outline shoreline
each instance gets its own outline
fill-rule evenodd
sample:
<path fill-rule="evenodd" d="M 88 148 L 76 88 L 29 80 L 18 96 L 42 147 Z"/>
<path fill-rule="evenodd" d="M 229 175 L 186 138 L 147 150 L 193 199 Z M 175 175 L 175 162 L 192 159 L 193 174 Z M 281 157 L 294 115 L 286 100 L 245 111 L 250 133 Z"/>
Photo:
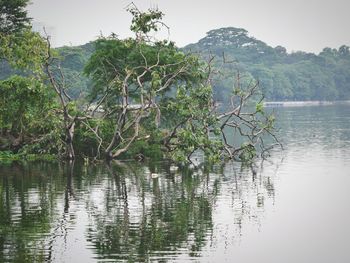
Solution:
<path fill-rule="evenodd" d="M 345 100 L 347 101 L 268 101 L 263 103 L 264 107 L 291 107 L 310 106 L 319 106 L 338 105 L 350 105 L 350 100 Z"/>

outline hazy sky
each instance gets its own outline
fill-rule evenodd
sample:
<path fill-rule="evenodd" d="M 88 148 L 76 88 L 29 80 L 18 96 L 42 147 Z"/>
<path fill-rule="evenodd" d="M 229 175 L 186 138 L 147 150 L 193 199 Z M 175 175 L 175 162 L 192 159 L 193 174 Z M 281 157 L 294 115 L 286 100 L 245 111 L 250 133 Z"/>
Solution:
<path fill-rule="evenodd" d="M 325 47 L 337 48 L 343 44 L 350 45 L 350 0 L 200 0 L 134 0 L 135 4 L 141 9 L 158 6 L 165 14 L 164 22 L 171 27 L 170 38 L 180 46 L 195 42 L 204 37 L 206 32 L 212 29 L 229 26 L 245 28 L 253 36 L 272 46 L 282 45 L 290 51 L 300 50 L 318 53 Z M 105 36 L 113 32 L 122 37 L 131 36 L 129 29 L 131 16 L 124 8 L 132 1 L 128 0 L 32 0 L 29 9 L 29 14 L 35 21 L 54 28 L 53 33 L 56 46 L 69 45 L 79 45 L 95 39 L 102 32 Z"/>

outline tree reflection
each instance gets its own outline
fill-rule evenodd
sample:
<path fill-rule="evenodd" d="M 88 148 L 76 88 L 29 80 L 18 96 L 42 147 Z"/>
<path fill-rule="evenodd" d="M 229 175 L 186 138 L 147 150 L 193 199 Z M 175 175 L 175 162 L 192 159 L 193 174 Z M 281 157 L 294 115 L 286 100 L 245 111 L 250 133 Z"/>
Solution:
<path fill-rule="evenodd" d="M 39 167 L 30 165 L 25 168 L 23 166 L 11 165 L 12 166 L 2 167 L 0 171 L 1 176 L 0 189 L 1 187 L 0 198 L 0 248 L 1 252 L 0 257 L 0 262 L 41 262 L 45 260 L 44 256 L 42 235 L 49 232 L 53 216 L 51 202 L 53 185 L 48 184 L 49 178 L 41 174 Z M 49 171 L 48 167 L 45 167 L 45 173 Z"/>
<path fill-rule="evenodd" d="M 60 219 L 58 212 L 62 198 L 62 192 L 65 192 L 64 198 L 65 202 L 65 211 L 69 202 L 67 192 L 71 191 L 71 183 L 72 170 L 66 174 L 62 166 L 42 163 L 29 163 L 27 164 L 14 164 L 0 168 L 1 179 L 0 186 L 0 262 L 46 262 L 51 261 L 52 246 L 51 245 L 50 236 L 57 236 L 55 225 Z M 69 165 L 69 169 L 73 169 L 73 164 Z"/>
<path fill-rule="evenodd" d="M 89 211 L 93 211 L 91 226 L 88 234 L 95 247 L 100 258 L 110 258 L 137 261 L 144 261 L 153 256 L 168 254 L 175 254 L 178 249 L 182 248 L 197 251 L 205 244 L 205 238 L 212 227 L 212 219 L 211 215 L 213 194 L 205 191 L 207 182 L 202 175 L 187 169 L 178 174 L 170 173 L 165 174 L 167 167 L 152 167 L 148 168 L 134 165 L 130 167 L 110 166 L 109 171 L 113 179 L 113 183 L 106 185 L 102 203 L 95 199 L 89 199 Z M 162 175 L 153 179 L 150 170 L 161 172 Z"/>
<path fill-rule="evenodd" d="M 200 257 L 207 246 L 212 246 L 213 242 L 221 242 L 217 230 L 223 223 L 228 224 L 230 229 L 237 228 L 238 236 L 243 233 L 244 224 L 259 218 L 269 200 L 275 201 L 274 175 L 272 170 L 259 166 L 242 167 L 231 163 L 214 167 L 204 167 L 200 169 L 176 168 L 165 162 L 153 162 L 146 165 L 133 162 L 114 162 L 109 165 L 87 165 L 68 163 L 63 165 L 40 163 L 0 167 L 0 262 L 55 262 L 70 253 L 79 253 L 91 249 L 97 260 L 122 260 L 136 262 L 153 260 L 170 261 L 180 255 L 188 257 Z M 69 246 L 76 238 L 74 230 L 79 225 L 83 228 L 82 239 L 78 247 L 79 251 L 71 251 Z M 83 214 L 88 219 L 80 220 Z"/>
<path fill-rule="evenodd" d="M 253 212 L 257 209 L 263 209 L 266 198 L 274 198 L 273 175 L 262 176 L 262 167 L 255 168 L 255 171 L 247 168 L 237 170 L 237 166 L 231 164 L 217 167 L 214 173 L 211 169 L 193 170 L 186 168 L 174 172 L 168 165 L 154 165 L 147 167 L 133 163 L 129 165 L 111 164 L 108 168 L 110 179 L 102 186 L 103 192 L 94 191 L 87 203 L 87 210 L 91 212 L 88 240 L 93 244 L 99 259 L 108 259 L 138 261 L 146 261 L 159 258 L 168 259 L 175 258 L 177 254 L 187 253 L 190 257 L 199 256 L 204 245 L 212 238 L 214 225 L 212 213 L 219 201 L 218 197 L 226 196 L 232 193 L 232 203 L 235 215 L 234 222 L 240 229 L 244 220 L 259 216 Z M 153 174 L 160 175 L 152 178 Z"/>
<path fill-rule="evenodd" d="M 243 228 L 244 224 L 250 224 L 255 223 L 260 226 L 260 219 L 264 212 L 267 200 L 271 201 L 273 206 L 275 199 L 275 189 L 274 180 L 277 172 L 278 166 L 276 163 L 267 163 L 267 168 L 265 162 L 267 161 L 261 161 L 263 162 L 249 164 L 248 166 L 244 165 L 240 166 L 232 164 L 233 163 L 226 165 L 224 174 L 231 175 L 223 190 L 227 192 L 231 192 L 232 197 L 231 205 L 233 212 L 233 221 L 236 227 L 236 236 L 241 236 L 243 233 Z"/>

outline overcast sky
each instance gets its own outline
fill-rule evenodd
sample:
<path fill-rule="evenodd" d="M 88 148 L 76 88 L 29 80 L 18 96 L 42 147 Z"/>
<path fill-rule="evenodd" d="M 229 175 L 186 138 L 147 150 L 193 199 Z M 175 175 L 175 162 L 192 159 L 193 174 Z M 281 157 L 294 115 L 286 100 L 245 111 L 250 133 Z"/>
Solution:
<path fill-rule="evenodd" d="M 206 32 L 213 29 L 230 26 L 243 28 L 249 31 L 250 35 L 272 46 L 283 45 L 289 52 L 299 50 L 318 53 L 325 47 L 337 48 L 343 44 L 350 45 L 350 0 L 344 0 L 198 0 L 134 0 L 135 4 L 141 9 L 145 10 L 150 7 L 157 7 L 165 13 L 164 22 L 171 27 L 170 39 L 176 42 L 179 47 L 187 44 L 197 42 L 200 38 L 204 37 Z M 107 35 L 113 32 L 122 37 L 132 36 L 129 30 L 131 16 L 124 8 L 132 1 L 128 0 L 32 0 L 29 9 L 29 15 L 34 18 L 34 22 L 39 22 L 48 27 L 54 36 L 55 46 L 70 45 L 78 45 L 96 39 L 100 32 Z"/>

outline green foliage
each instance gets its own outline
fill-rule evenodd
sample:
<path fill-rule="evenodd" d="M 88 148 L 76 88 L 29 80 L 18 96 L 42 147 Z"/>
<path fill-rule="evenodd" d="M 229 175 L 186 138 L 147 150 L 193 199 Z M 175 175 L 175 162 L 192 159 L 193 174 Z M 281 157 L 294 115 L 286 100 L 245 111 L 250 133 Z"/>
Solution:
<path fill-rule="evenodd" d="M 16 33 L 20 31 L 25 28 L 29 27 L 30 20 L 27 16 L 27 12 L 25 9 L 30 0 L 0 0 L 0 34 L 4 33 L 5 34 L 11 34 Z"/>
<path fill-rule="evenodd" d="M 20 36 L 8 36 L 4 37 L 0 35 L 0 42 L 4 43 L 0 45 L 0 56 L 8 61 L 3 60 L 0 64 L 0 79 L 5 79 L 14 74 L 26 75 L 34 71 L 38 74 L 42 74 L 42 64 L 45 59 L 47 47 L 46 44 L 38 34 L 28 31 L 26 35 L 33 39 L 29 42 L 24 33 Z M 54 49 L 51 51 L 57 54 L 64 77 L 64 81 L 67 88 L 67 92 L 73 99 L 86 96 L 90 91 L 91 87 L 89 79 L 83 74 L 83 69 L 93 51 L 93 43 L 89 43 L 78 47 L 62 47 Z M 58 78 L 61 76 L 55 76 Z"/>
<path fill-rule="evenodd" d="M 15 34 L 11 35 L 0 34 L 0 59 L 4 59 L 9 62 L 12 67 L 31 72 L 36 73 L 40 73 L 42 68 L 41 68 L 46 55 L 46 44 L 38 33 L 33 32 L 28 29 Z"/>
<path fill-rule="evenodd" d="M 144 140 L 138 140 L 132 145 L 128 151 L 121 156 L 121 158 L 130 159 L 132 158 L 141 159 L 145 158 L 153 160 L 159 160 L 163 158 L 164 154 L 161 148 L 161 146 L 158 141 L 157 143 Z"/>
<path fill-rule="evenodd" d="M 221 58 L 223 51 L 227 60 L 234 60 L 238 62 L 239 70 L 259 80 L 264 95 L 267 100 L 327 100 L 350 99 L 349 79 L 350 73 L 350 57 L 348 53 L 349 47 L 343 46 L 338 49 L 325 48 L 319 55 L 302 52 L 287 53 L 285 49 L 280 46 L 273 48 L 260 41 L 248 36 L 246 31 L 242 29 L 223 29 L 210 31 L 207 37 L 194 44 L 188 45 L 184 50 L 201 51 L 204 58 L 208 55 L 205 50 L 209 50 Z M 92 88 L 88 78 L 82 74 L 84 66 L 94 50 L 93 43 L 77 47 L 64 47 L 57 50 L 62 59 L 62 67 L 69 90 L 69 94 L 75 98 L 79 96 L 88 94 Z M 214 99 L 226 103 L 232 90 L 234 79 L 229 78 L 214 82 Z M 0 54 L 9 54 L 9 43 L 13 40 L 2 37 L 0 49 Z M 40 48 L 31 49 L 29 42 L 26 48 L 15 47 L 23 54 L 36 54 Z M 234 75 L 238 66 L 233 67 L 228 64 L 221 70 L 226 75 Z M 10 74 L 6 66 L 0 71 L 0 80 Z M 19 65 L 28 64 L 30 56 L 23 57 L 17 61 Z M 105 41 L 104 45 L 111 48 L 111 54 L 116 52 L 114 43 Z M 17 37 L 17 42 L 22 44 L 25 39 Z M 123 48 L 126 53 L 130 48 Z M 97 76 L 102 72 L 96 72 Z M 97 93 L 93 90 L 92 95 Z M 107 54 L 102 54 L 107 58 Z M 105 67 L 107 63 L 102 63 Z M 105 38 L 110 40 L 114 38 Z M 97 41 L 103 42 L 101 39 Z M 35 47 L 39 47 L 36 43 Z"/>
<path fill-rule="evenodd" d="M 158 31 L 159 29 L 159 24 L 164 14 L 160 11 L 157 9 L 150 9 L 149 8 L 147 12 L 142 12 L 133 4 L 132 3 L 128 9 L 128 10 L 133 16 L 130 28 L 130 30 L 136 33 L 142 32 L 140 33 L 146 34 L 152 31 Z"/>
<path fill-rule="evenodd" d="M 0 102 L 1 106 L 0 111 L 0 137 L 3 141 L 2 146 L 8 149 L 13 149 L 17 150 L 24 145 L 26 146 L 21 149 L 22 153 L 48 153 L 57 152 L 56 145 L 60 142 L 58 129 L 59 121 L 54 113 L 55 109 L 55 103 L 52 94 L 48 91 L 47 87 L 37 80 L 33 78 L 17 76 L 13 76 L 10 78 L 0 82 Z"/>
<path fill-rule="evenodd" d="M 31 32 L 30 22 L 30 18 L 27 17 L 27 12 L 25 9 L 29 1 L 27 0 L 0 0 L 0 60 L 4 59 L 12 66 L 24 70 L 29 70 L 32 72 L 37 72 L 41 69 L 41 65 L 45 56 L 46 44 L 38 33 Z"/>
<path fill-rule="evenodd" d="M 232 102 L 245 103 L 251 97 L 253 90 L 245 89 L 253 79 L 254 74 L 246 74 L 248 78 L 235 77 L 223 80 L 212 80 L 211 65 L 204 64 L 197 55 L 184 53 L 169 41 L 153 41 L 146 35 L 151 31 L 158 31 L 164 13 L 157 10 L 139 11 L 133 4 L 129 10 L 133 16 L 131 28 L 136 34 L 136 38 L 118 39 L 114 33 L 109 37 L 101 37 L 96 41 L 81 47 L 63 47 L 56 50 L 48 50 L 48 44 L 37 34 L 24 27 L 12 34 L 0 34 L 0 56 L 8 62 L 10 66 L 19 70 L 22 76 L 16 75 L 0 82 L 1 99 L 0 120 L 1 150 L 10 150 L 24 155 L 33 154 L 64 154 L 72 159 L 77 155 L 101 158 L 105 156 L 109 158 L 142 156 L 149 157 L 160 157 L 165 155 L 181 162 L 191 162 L 191 156 L 199 151 L 203 153 L 211 163 L 222 159 L 224 148 L 232 159 L 228 143 L 222 141 L 224 125 L 213 104 L 214 91 L 212 81 L 224 87 L 231 84 L 230 92 L 237 96 Z M 290 96 L 293 92 L 282 69 L 271 73 L 273 89 L 272 93 L 281 97 Z M 247 32 L 241 29 L 233 30 L 229 36 L 224 35 L 222 29 L 219 38 L 216 31 L 210 33 L 212 40 L 220 46 L 221 37 L 225 43 L 237 40 L 233 46 L 238 49 L 248 41 Z M 252 125 L 248 127 L 271 129 L 273 121 L 254 119 L 255 115 L 264 115 L 262 104 L 258 102 L 250 120 L 245 120 Z M 256 154 L 247 145 L 241 149 L 243 159 L 253 158 Z M 260 41 L 254 40 L 254 45 L 263 47 L 267 56 L 273 55 L 273 50 Z M 97 114 L 89 113 L 87 101 L 100 106 L 101 111 Z M 323 87 L 323 95 L 329 97 L 334 94 L 328 90 L 315 78 L 314 82 Z M 344 47 L 341 52 L 342 56 L 347 56 L 348 50 Z M 225 68 L 225 74 L 232 72 L 230 68 Z M 81 76 L 82 70 L 89 79 Z M 236 113 L 232 112 L 226 122 Z M 279 49 L 279 54 L 284 54 L 283 50 Z M 283 85 L 284 89 L 278 89 L 279 85 Z M 66 93 L 73 96 L 73 101 Z M 56 99 L 49 89 L 55 93 Z M 224 43 L 221 48 L 227 48 Z M 250 53 L 253 47 L 248 47 Z M 259 61 L 263 63 L 265 57 Z M 83 100 L 80 95 L 86 96 Z"/>
<path fill-rule="evenodd" d="M 93 86 L 88 100 L 99 104 L 105 113 L 103 122 L 114 124 L 114 130 L 108 141 L 108 146 L 104 145 L 103 133 L 97 131 L 99 125 L 91 127 L 88 133 L 97 135 L 100 149 L 102 147 L 109 158 L 118 156 L 122 153 L 129 157 L 140 153 L 143 157 L 151 145 L 156 145 L 157 153 L 161 150 L 168 156 L 180 162 L 191 162 L 191 157 L 198 152 L 203 152 L 208 161 L 214 162 L 223 158 L 224 147 L 229 158 L 233 157 L 229 147 L 234 148 L 225 141 L 225 147 L 223 141 L 223 128 L 234 114 L 239 114 L 234 111 L 226 116 L 226 124 L 214 109 L 213 98 L 214 93 L 212 81 L 222 86 L 230 84 L 237 79 L 233 88 L 233 92 L 236 97 L 233 103 L 249 104 L 247 98 L 257 99 L 251 94 L 255 93 L 254 88 L 250 85 L 254 78 L 252 74 L 246 74 L 248 78 L 234 77 L 222 80 L 212 79 L 211 65 L 204 64 L 197 55 L 187 54 L 176 48 L 172 42 L 164 41 L 152 42 L 147 35 L 151 30 L 157 31 L 163 14 L 156 10 L 149 10 L 141 13 L 133 4 L 130 10 L 133 16 L 131 29 L 137 34 L 135 39 L 118 39 L 114 33 L 109 37 L 102 37 L 96 41 L 94 51 L 84 69 L 85 74 L 91 78 Z M 264 117 L 264 113 L 261 102 L 256 107 L 256 111 L 248 115 L 253 117 L 246 121 L 250 123 L 247 127 L 254 129 L 264 129 L 256 135 L 252 134 L 254 138 L 260 136 L 269 125 L 267 119 L 256 120 L 255 115 L 260 114 Z M 232 33 L 245 38 L 241 41 L 247 41 L 246 31 L 239 29 Z M 253 157 L 247 147 L 242 147 L 245 157 Z M 232 36 L 221 35 L 226 42 L 232 40 Z M 215 32 L 211 32 L 212 40 L 216 41 Z M 233 72 L 228 67 L 223 74 Z M 230 120 L 231 127 L 235 127 L 234 120 Z M 285 81 L 280 73 L 280 82 Z M 255 45 L 264 44 L 256 40 Z M 242 42 L 237 42 L 236 47 L 241 46 Z M 214 60 L 214 67 L 218 64 Z M 283 54 L 283 49 L 278 51 Z"/>
<path fill-rule="evenodd" d="M 0 164 L 5 164 L 13 162 L 11 161 L 16 161 L 20 160 L 20 156 L 13 153 L 14 152 L 8 151 L 0 151 Z"/>
<path fill-rule="evenodd" d="M 82 98 L 88 95 L 91 89 L 91 85 L 89 79 L 83 74 L 83 70 L 87 62 L 94 50 L 94 45 L 92 42 L 81 46 L 75 47 L 62 47 L 55 49 L 57 53 L 60 60 L 60 65 L 62 72 L 64 76 L 65 84 L 67 88 L 67 92 L 71 97 L 75 99 L 79 97 Z"/>
<path fill-rule="evenodd" d="M 0 164 L 10 164 L 14 162 L 36 161 L 55 162 L 58 160 L 56 155 L 50 154 L 45 154 L 39 153 L 35 154 L 31 153 L 22 153 L 24 152 L 18 153 L 14 153 L 11 151 L 0 151 Z"/>
<path fill-rule="evenodd" d="M 116 112 L 107 118 L 112 121 L 118 119 L 122 111 L 120 103 L 125 96 L 132 103 L 145 107 L 144 113 L 131 112 L 127 114 L 128 121 L 138 114 L 145 115 L 141 123 L 139 137 L 147 136 L 147 141 L 137 140 L 124 155 L 128 156 L 138 154 L 156 156 L 160 155 L 160 143 L 165 139 L 159 136 L 161 132 L 160 128 L 169 134 L 173 128 L 178 126 L 179 130 L 176 138 L 169 139 L 167 143 L 179 145 L 172 150 L 172 157 L 186 156 L 198 148 L 203 149 L 215 144 L 209 138 L 205 128 L 212 124 L 213 118 L 210 113 L 210 105 L 212 98 L 212 90 L 210 85 L 203 84 L 207 76 L 204 66 L 196 56 L 185 54 L 176 48 L 173 43 L 167 41 L 152 43 L 138 39 L 119 40 L 113 35 L 107 38 L 101 38 L 95 42 L 95 51 L 85 68 L 85 73 L 92 79 L 93 87 L 90 99 L 95 100 L 102 97 L 106 98 L 102 104 L 105 111 Z M 124 138 L 132 135 L 130 130 L 121 135 Z M 148 103 L 157 104 L 158 111 L 153 107 L 148 107 Z M 189 134 L 194 133 L 191 140 Z"/>
<path fill-rule="evenodd" d="M 46 93 L 44 85 L 34 79 L 18 76 L 13 76 L 10 78 L 0 82 L 0 94 L 1 92 L 0 102 L 1 106 L 0 111 L 0 125 L 1 129 L 7 129 L 16 132 L 26 129 L 30 129 L 30 126 L 35 124 L 36 119 L 40 116 L 44 115 L 48 107 L 49 94 Z"/>
<path fill-rule="evenodd" d="M 193 58 L 187 58 L 185 54 L 181 52 L 175 47 L 173 43 L 163 42 L 158 42 L 154 45 L 150 45 L 144 42 L 140 42 L 134 39 L 120 40 L 113 35 L 106 38 L 102 37 L 95 42 L 95 51 L 86 65 L 85 72 L 92 80 L 93 86 L 90 98 L 93 99 L 106 92 L 110 94 L 108 102 L 115 104 L 115 98 L 120 96 L 121 88 L 125 77 L 130 73 L 129 84 L 137 81 L 136 77 L 141 74 L 145 67 L 157 64 L 160 64 L 151 71 L 146 73 L 142 78 L 143 83 L 148 82 L 152 85 L 145 85 L 145 93 L 155 89 L 168 80 L 167 78 L 163 78 L 163 83 L 159 82 L 159 76 L 163 76 L 176 71 L 180 69 L 182 65 Z M 135 97 L 132 85 L 129 92 L 131 97 Z M 189 78 L 190 74 L 179 74 L 185 78 Z"/>
<path fill-rule="evenodd" d="M 262 102 L 260 102 L 256 104 L 256 112 L 259 113 L 263 113 L 264 111 L 264 106 Z"/>
<path fill-rule="evenodd" d="M 28 3 L 26 0 L 13 0 L 15 1 L 0 0 L 0 58 L 2 65 L 8 66 L 12 66 L 12 71 L 5 71 L 5 76 L 1 76 L 0 87 L 0 150 L 5 150 L 5 154 L 10 150 L 15 153 L 28 154 L 34 153 L 45 154 L 57 152 L 57 145 L 60 144 L 60 135 L 57 131 L 59 121 L 54 113 L 55 108 L 55 104 L 53 96 L 49 91 L 45 83 L 42 67 L 46 57 L 47 45 L 40 35 L 30 30 L 29 18 L 27 18 L 25 8 Z M 10 159 L 17 159 L 14 154 Z M 14 70 L 18 73 L 22 75 L 14 74 Z"/>
<path fill-rule="evenodd" d="M 252 77 L 259 80 L 264 95 L 267 100 L 341 100 L 350 99 L 349 77 L 350 75 L 350 56 L 349 47 L 343 45 L 338 49 L 325 48 L 319 55 L 302 52 L 287 53 L 285 48 L 278 46 L 274 49 L 261 41 L 249 36 L 247 31 L 243 29 L 228 27 L 209 31 L 206 37 L 198 41 L 198 43 L 189 45 L 184 48 L 185 50 L 198 51 L 205 57 L 209 54 L 213 54 L 220 58 L 224 55 L 226 60 L 236 61 L 238 65 L 234 67 L 229 63 L 225 64 L 221 71 L 228 72 L 232 75 L 238 70 L 245 73 L 251 74 Z M 215 82 L 217 87 L 215 94 L 215 99 L 227 103 L 232 86 L 234 86 L 234 79 Z"/>
<path fill-rule="evenodd" d="M 219 120 L 211 112 L 210 104 L 212 103 L 212 89 L 210 85 L 198 85 L 178 86 L 176 97 L 167 103 L 167 111 L 164 118 L 168 118 L 178 123 L 183 123 L 177 132 L 177 136 L 171 139 L 170 144 L 173 144 L 177 146 L 171 152 L 172 158 L 182 162 L 186 162 L 188 157 L 198 150 L 202 150 L 210 161 L 218 161 L 222 146 L 220 138 L 217 138 L 210 135 L 208 128 L 215 129 L 219 124 Z"/>
<path fill-rule="evenodd" d="M 239 156 L 240 160 L 246 163 L 249 162 L 251 162 L 256 155 L 257 155 L 255 147 L 251 144 L 249 143 L 245 143 L 240 147 L 242 148 L 241 152 Z"/>
<path fill-rule="evenodd" d="M 95 52 L 91 57 L 85 68 L 85 73 L 89 75 L 93 83 L 93 88 L 89 98 L 94 100 L 108 95 L 103 104 L 103 109 L 120 114 L 120 102 L 124 95 L 128 97 L 132 103 L 144 103 L 148 101 L 157 101 L 161 115 L 161 129 L 170 132 L 178 123 L 183 122 L 176 143 L 180 145 L 182 141 L 186 141 L 186 149 L 179 147 L 173 150 L 173 156 L 181 151 L 187 154 L 191 149 L 204 148 L 211 143 L 202 126 L 209 124 L 209 108 L 212 97 L 212 87 L 201 84 L 206 76 L 206 72 L 198 57 L 185 54 L 177 49 L 173 43 L 167 41 L 152 43 L 135 39 L 118 40 L 113 34 L 110 38 L 101 38 L 95 42 Z M 149 141 L 155 140 L 156 145 L 160 143 L 159 132 L 151 132 L 158 130 L 158 118 L 155 109 L 150 108 L 148 117 L 144 117 L 140 131 L 140 137 L 146 136 L 150 138 L 147 142 L 137 141 L 130 149 L 131 153 L 138 150 L 142 155 L 153 147 Z M 198 130 L 197 139 L 201 141 L 193 146 L 185 134 L 190 133 L 190 129 Z M 110 115 L 110 120 L 120 118 Z M 129 113 L 128 118 L 132 118 L 133 113 Z M 159 152 L 159 145 L 154 151 Z M 127 90 L 122 87 L 127 85 Z"/>
<path fill-rule="evenodd" d="M 96 130 L 96 127 L 98 127 L 99 134 L 102 141 L 101 149 L 105 149 L 107 146 L 107 142 L 112 138 L 114 125 L 113 122 L 107 119 L 105 120 L 97 118 L 86 120 L 86 124 L 89 126 L 82 124 L 84 123 L 78 123 L 75 134 L 74 147 L 78 152 L 80 156 L 88 157 L 92 157 L 103 158 L 98 151 L 99 144 L 100 142 L 96 136 L 88 126 L 92 128 L 92 129 Z"/>

